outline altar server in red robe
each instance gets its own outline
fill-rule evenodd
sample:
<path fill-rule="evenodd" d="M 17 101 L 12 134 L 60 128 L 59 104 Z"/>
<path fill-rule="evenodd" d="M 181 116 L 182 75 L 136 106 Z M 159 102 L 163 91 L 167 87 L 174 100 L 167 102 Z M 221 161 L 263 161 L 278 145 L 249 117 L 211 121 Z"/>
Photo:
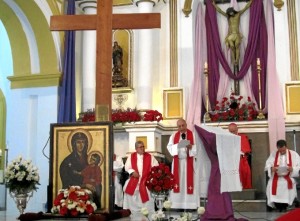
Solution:
<path fill-rule="evenodd" d="M 292 205 L 293 201 L 297 196 L 296 183 L 293 177 L 299 177 L 300 162 L 300 158 L 297 152 L 287 149 L 287 145 L 285 140 L 277 140 L 277 151 L 273 151 L 270 155 L 266 162 L 265 171 L 267 171 L 270 178 L 268 182 L 266 192 L 268 206 L 275 208 L 275 206 L 280 212 L 286 209 L 288 205 Z"/>
<path fill-rule="evenodd" d="M 243 189 L 251 189 L 252 187 L 251 170 L 248 161 L 248 154 L 252 153 L 251 152 L 251 149 L 250 144 L 248 138 L 245 134 L 242 134 L 238 133 L 238 128 L 236 124 L 235 123 L 231 123 L 230 125 L 229 123 L 228 130 L 232 133 L 238 135 L 241 137 L 241 145 L 240 162 L 239 167 L 240 179 Z"/>
<path fill-rule="evenodd" d="M 172 208 L 187 209 L 196 209 L 199 205 L 199 198 L 197 192 L 196 183 L 194 182 L 195 172 L 194 163 L 195 165 L 195 158 L 197 151 L 195 144 L 194 134 L 191 130 L 187 129 L 187 125 L 185 119 L 179 119 L 177 122 L 178 131 L 172 134 L 170 138 L 168 143 L 167 148 L 169 152 L 173 157 L 172 168 L 172 172 L 174 175 L 174 179 L 175 183 L 174 188 L 170 193 L 169 199 L 172 203 Z"/>
<path fill-rule="evenodd" d="M 152 166 L 158 166 L 158 163 L 155 157 L 145 151 L 144 143 L 141 141 L 136 141 L 135 146 L 136 152 L 132 153 L 128 158 L 125 164 L 125 171 L 129 172 L 130 178 L 126 182 L 124 186 L 124 200 L 123 209 L 129 209 L 131 212 L 131 220 L 142 220 L 143 217 L 141 211 L 142 208 L 147 208 L 149 213 L 149 217 L 151 217 L 150 214 L 154 213 L 154 201 L 150 194 L 149 190 L 146 187 L 146 179 L 150 171 Z"/>

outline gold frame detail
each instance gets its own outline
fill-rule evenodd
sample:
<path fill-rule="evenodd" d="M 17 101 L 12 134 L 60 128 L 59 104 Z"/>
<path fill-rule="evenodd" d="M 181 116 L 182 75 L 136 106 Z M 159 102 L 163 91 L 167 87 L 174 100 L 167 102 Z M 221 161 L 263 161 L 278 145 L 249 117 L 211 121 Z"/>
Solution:
<path fill-rule="evenodd" d="M 164 113 L 163 111 L 164 119 L 174 119 L 183 118 L 183 89 L 177 88 L 175 89 L 165 89 L 163 92 L 163 107 Z"/>
<path fill-rule="evenodd" d="M 300 82 L 294 82 L 290 83 L 286 83 L 285 87 L 286 97 L 286 114 L 300 114 L 300 102 L 299 104 L 300 96 Z"/>
<path fill-rule="evenodd" d="M 87 161 L 89 162 L 89 157 L 93 154 L 99 155 L 101 160 L 98 165 L 102 172 L 102 189 L 100 197 L 98 200 L 101 202 L 101 208 L 96 209 L 99 211 L 106 212 L 112 212 L 114 203 L 112 199 L 113 193 L 111 187 L 113 183 L 111 175 L 112 171 L 113 142 L 112 137 L 113 126 L 111 122 L 98 122 L 94 123 L 89 123 L 55 124 L 51 124 L 50 133 L 50 168 L 49 179 L 48 204 L 48 209 L 51 209 L 53 201 L 56 197 L 59 189 L 62 189 L 63 185 L 62 177 L 64 175 L 64 180 L 73 180 L 71 177 L 67 178 L 69 173 L 66 173 L 65 166 L 70 164 L 65 164 L 66 160 L 74 159 L 74 152 L 76 148 L 73 141 L 73 136 L 79 133 L 85 135 L 87 141 L 85 147 Z M 65 171 L 63 175 L 61 174 L 61 171 Z"/>

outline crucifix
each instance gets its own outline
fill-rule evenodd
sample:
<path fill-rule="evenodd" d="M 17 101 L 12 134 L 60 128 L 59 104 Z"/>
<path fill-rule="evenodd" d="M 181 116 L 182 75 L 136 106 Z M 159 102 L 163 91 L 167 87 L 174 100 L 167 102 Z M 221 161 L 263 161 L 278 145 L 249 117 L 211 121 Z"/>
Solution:
<path fill-rule="evenodd" d="M 242 42 L 243 37 L 239 30 L 240 22 L 240 18 L 243 13 L 251 6 L 253 0 L 239 0 L 242 1 L 248 1 L 244 8 L 238 11 L 236 11 L 233 7 L 229 7 L 226 11 L 223 11 L 218 5 L 217 7 L 217 3 L 225 3 L 225 1 L 221 0 L 212 0 L 212 3 L 216 10 L 217 11 L 228 19 L 228 31 L 227 35 L 225 39 L 226 46 L 231 50 L 231 61 L 234 67 L 234 73 L 236 76 L 239 70 L 240 54 L 240 46 Z M 234 80 L 234 90 L 235 94 L 239 94 L 240 90 L 239 89 L 239 82 L 238 80 Z"/>
<path fill-rule="evenodd" d="M 147 13 L 125 14 L 112 14 L 113 5 L 111 0 L 97 0 L 97 15 L 67 15 L 51 16 L 50 25 L 50 30 L 55 31 L 78 30 L 96 30 L 96 37 L 97 41 L 96 48 L 96 97 L 95 101 L 96 121 L 107 121 L 111 120 L 112 90 L 112 29 L 145 29 L 160 28 L 161 26 L 159 13 Z"/>

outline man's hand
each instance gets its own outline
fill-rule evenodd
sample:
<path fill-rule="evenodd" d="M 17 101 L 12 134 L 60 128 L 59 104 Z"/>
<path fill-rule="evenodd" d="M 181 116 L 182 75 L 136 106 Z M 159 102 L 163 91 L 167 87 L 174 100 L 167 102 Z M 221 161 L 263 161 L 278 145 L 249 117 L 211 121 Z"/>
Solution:
<path fill-rule="evenodd" d="M 278 171 L 278 167 L 271 167 L 271 171 L 274 173 Z"/>
<path fill-rule="evenodd" d="M 132 173 L 131 172 L 131 176 L 136 177 L 134 178 L 139 178 L 139 173 L 135 171 Z"/>
<path fill-rule="evenodd" d="M 290 166 L 286 169 L 290 172 L 294 171 L 293 170 L 293 167 L 290 167 Z"/>
<path fill-rule="evenodd" d="M 189 144 L 185 147 L 189 150 L 193 149 L 192 148 L 192 146 L 193 145 Z"/>

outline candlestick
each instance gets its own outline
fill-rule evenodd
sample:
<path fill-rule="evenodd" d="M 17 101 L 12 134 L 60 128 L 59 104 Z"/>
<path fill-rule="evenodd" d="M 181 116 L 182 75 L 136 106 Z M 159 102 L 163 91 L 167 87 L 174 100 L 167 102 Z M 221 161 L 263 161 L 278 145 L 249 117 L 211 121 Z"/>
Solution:
<path fill-rule="evenodd" d="M 261 73 L 260 60 L 261 59 L 257 58 L 257 68 L 258 78 L 258 82 L 259 98 L 259 107 L 257 119 L 265 119 L 265 117 L 262 110 L 262 100 L 261 85 Z"/>
<path fill-rule="evenodd" d="M 260 66 L 260 58 L 257 58 L 257 66 Z"/>
<path fill-rule="evenodd" d="M 208 67 L 208 63 L 206 61 L 204 64 L 204 68 L 207 69 Z"/>
<path fill-rule="evenodd" d="M 205 62 L 204 65 L 204 72 L 205 78 L 206 94 L 206 112 L 204 116 L 204 123 L 206 122 L 210 122 L 211 120 L 211 118 L 210 118 L 208 110 L 209 106 L 208 88 L 208 71 L 207 62 Z"/>

